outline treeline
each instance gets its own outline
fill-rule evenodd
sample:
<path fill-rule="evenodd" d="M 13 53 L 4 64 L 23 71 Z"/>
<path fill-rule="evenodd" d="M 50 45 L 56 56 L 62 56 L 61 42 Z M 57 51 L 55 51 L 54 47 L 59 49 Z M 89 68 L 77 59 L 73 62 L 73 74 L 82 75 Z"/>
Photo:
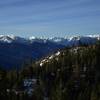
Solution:
<path fill-rule="evenodd" d="M 61 51 L 60 55 L 53 58 L 49 60 L 41 66 L 40 67 L 40 63 L 38 63 L 31 61 L 31 63 L 27 65 L 20 71 L 15 70 L 9 71 L 0 70 L 0 100 L 100 100 L 100 42 L 97 43 L 97 44 L 90 46 L 86 46 L 71 48 L 65 48 L 65 49 Z M 26 80 L 26 84 L 25 82 L 24 80 Z M 36 82 L 34 81 L 35 79 L 36 81 Z M 26 86 L 23 85 L 27 84 L 26 85 Z M 34 84 L 31 83 L 33 82 Z"/>

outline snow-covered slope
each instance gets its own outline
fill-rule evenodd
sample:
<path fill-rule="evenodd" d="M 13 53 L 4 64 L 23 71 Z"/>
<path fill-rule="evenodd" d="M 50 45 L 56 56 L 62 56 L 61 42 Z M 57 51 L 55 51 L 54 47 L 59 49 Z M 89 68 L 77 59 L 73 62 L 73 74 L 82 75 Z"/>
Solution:
<path fill-rule="evenodd" d="M 50 62 L 54 57 L 57 61 L 58 60 L 58 56 L 62 53 L 59 51 L 57 51 L 57 52 L 51 55 L 46 57 L 38 62 L 36 63 L 40 63 L 39 64 L 41 68 L 44 64 Z"/>

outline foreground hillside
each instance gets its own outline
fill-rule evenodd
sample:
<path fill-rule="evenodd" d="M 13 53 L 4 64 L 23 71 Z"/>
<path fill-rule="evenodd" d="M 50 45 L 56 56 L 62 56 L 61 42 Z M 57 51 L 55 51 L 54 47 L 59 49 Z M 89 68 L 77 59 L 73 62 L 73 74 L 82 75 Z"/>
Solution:
<path fill-rule="evenodd" d="M 61 50 L 54 54 L 47 57 L 36 62 L 32 62 L 24 67 L 20 72 L 18 72 L 15 70 L 9 71 L 5 71 L 1 70 L 0 73 L 0 99 L 3 100 L 100 100 L 100 42 L 97 43 L 97 44 L 89 46 L 82 46 L 70 48 L 66 48 L 62 50 Z"/>

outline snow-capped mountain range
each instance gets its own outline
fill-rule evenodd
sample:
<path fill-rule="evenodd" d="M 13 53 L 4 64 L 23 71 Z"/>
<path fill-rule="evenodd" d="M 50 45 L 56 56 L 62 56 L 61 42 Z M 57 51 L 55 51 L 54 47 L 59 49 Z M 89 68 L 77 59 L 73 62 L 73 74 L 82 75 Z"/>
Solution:
<path fill-rule="evenodd" d="M 18 68 L 22 65 L 27 62 L 31 59 L 35 60 L 39 60 L 39 59 L 44 57 L 50 54 L 52 54 L 63 48 L 68 47 L 78 46 L 84 44 L 88 45 L 96 43 L 97 40 L 100 40 L 100 35 L 94 35 L 80 36 L 76 36 L 68 38 L 61 38 L 57 37 L 51 38 L 38 38 L 33 36 L 28 38 L 23 38 L 18 36 L 10 35 L 0 35 L 0 67 L 7 69 L 16 68 Z"/>
<path fill-rule="evenodd" d="M 30 44 L 34 42 L 42 43 L 46 43 L 49 42 L 47 41 L 52 42 L 63 45 L 68 46 L 78 45 L 80 41 L 81 42 L 87 44 L 91 43 L 95 43 L 95 41 L 100 40 L 100 35 L 92 35 L 80 36 L 66 37 L 64 38 L 60 37 L 46 38 L 38 38 L 33 36 L 28 38 L 24 38 L 12 35 L 0 35 L 0 42 L 5 43 L 26 43 Z"/>

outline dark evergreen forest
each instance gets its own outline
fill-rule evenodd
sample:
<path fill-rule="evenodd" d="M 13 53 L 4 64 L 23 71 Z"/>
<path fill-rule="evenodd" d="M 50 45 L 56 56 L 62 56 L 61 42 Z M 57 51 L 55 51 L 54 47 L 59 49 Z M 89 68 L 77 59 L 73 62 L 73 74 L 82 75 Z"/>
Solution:
<path fill-rule="evenodd" d="M 39 61 L 35 62 L 34 61 L 30 61 L 30 64 L 25 64 L 21 70 L 20 71 L 16 70 L 12 70 L 8 71 L 6 70 L 0 69 L 0 100 L 100 100 L 100 42 L 99 42 L 94 45 L 84 45 L 77 47 L 70 48 L 66 48 L 59 51 L 61 52 L 59 56 L 55 57 L 49 61 L 43 64 L 41 67 Z"/>

